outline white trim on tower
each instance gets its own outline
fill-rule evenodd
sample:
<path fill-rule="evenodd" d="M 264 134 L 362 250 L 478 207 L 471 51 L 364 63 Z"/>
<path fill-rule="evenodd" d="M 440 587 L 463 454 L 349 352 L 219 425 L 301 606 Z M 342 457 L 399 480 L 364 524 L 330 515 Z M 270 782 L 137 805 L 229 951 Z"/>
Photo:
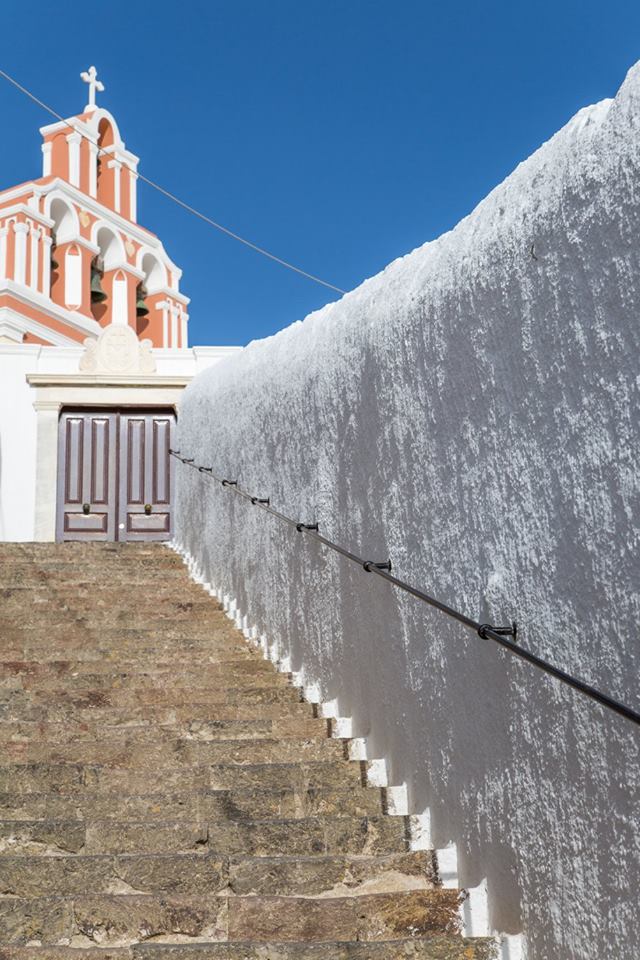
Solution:
<path fill-rule="evenodd" d="M 39 322 L 16 311 L 10 307 L 2 306 L 0 310 L 0 329 L 4 326 L 11 328 L 18 334 L 18 342 L 22 343 L 23 334 L 30 333 L 45 341 L 57 347 L 66 346 L 81 346 L 79 342 Z"/>
<path fill-rule="evenodd" d="M 81 134 L 77 132 L 73 132 L 65 138 L 69 146 L 68 150 L 69 168 L 69 180 L 72 185 L 79 188 L 80 184 L 80 145 L 82 138 Z"/>
<path fill-rule="evenodd" d="M 113 324 L 128 325 L 128 284 L 125 276 L 119 276 L 123 271 L 119 270 L 114 275 L 112 283 L 112 309 L 111 320 Z"/>
<path fill-rule="evenodd" d="M 137 174 L 135 170 L 129 167 L 129 192 L 130 204 L 129 217 L 131 221 L 135 222 L 137 217 Z"/>
<path fill-rule="evenodd" d="M 41 146 L 43 157 L 43 177 L 51 176 L 52 166 L 52 151 L 53 145 L 52 141 L 46 141 Z"/>
<path fill-rule="evenodd" d="M 10 229 L 6 226 L 0 228 L 0 282 L 6 278 L 7 262 L 7 236 Z"/>
<path fill-rule="evenodd" d="M 114 191 L 114 207 L 117 213 L 120 213 L 121 209 L 121 179 L 122 163 L 116 159 L 108 160 L 108 167 L 114 171 L 113 175 Z"/>
<path fill-rule="evenodd" d="M 98 157 L 98 146 L 90 140 L 89 143 L 89 193 L 92 198 L 97 198 L 97 179 Z"/>
<path fill-rule="evenodd" d="M 30 255 L 30 279 L 29 284 L 34 290 L 38 291 L 39 269 L 39 257 L 41 229 L 33 223 L 30 227 L 31 246 Z"/>
<path fill-rule="evenodd" d="M 20 303 L 29 306 L 35 306 L 48 317 L 59 320 L 72 328 L 88 335 L 96 335 L 100 333 L 101 328 L 99 323 L 93 318 L 77 312 L 69 310 L 53 302 L 48 294 L 44 295 L 18 284 L 13 280 L 7 278 L 0 282 L 0 295 L 6 295 L 12 297 Z"/>
<path fill-rule="evenodd" d="M 51 279 L 50 275 L 51 271 L 51 254 L 52 238 L 45 234 L 42 239 L 43 247 L 42 287 L 41 292 L 44 296 L 50 296 Z"/>
<path fill-rule="evenodd" d="M 77 245 L 71 244 L 67 249 L 65 255 L 65 303 L 68 308 L 79 308 L 82 304 L 82 255 Z"/>
<path fill-rule="evenodd" d="M 22 222 L 14 222 L 13 226 L 15 239 L 14 250 L 14 279 L 17 284 L 25 285 L 26 279 L 27 234 L 29 230 L 29 224 Z"/>

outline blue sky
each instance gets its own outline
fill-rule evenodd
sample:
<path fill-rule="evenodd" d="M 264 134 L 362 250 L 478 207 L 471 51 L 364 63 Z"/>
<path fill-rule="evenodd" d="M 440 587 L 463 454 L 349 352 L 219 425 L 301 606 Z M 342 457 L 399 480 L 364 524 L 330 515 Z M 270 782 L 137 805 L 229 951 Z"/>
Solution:
<path fill-rule="evenodd" d="M 141 172 L 235 231 L 342 288 L 350 289 L 392 260 L 450 228 L 515 167 L 584 105 L 614 95 L 628 69 L 640 56 L 640 2 L 490 0 L 448 4 L 414 0 L 185 0 L 181 3 L 112 0 L 107 4 L 35 0 L 3 3 L 1 66 L 66 117 L 80 111 L 87 99 L 79 73 L 94 62 L 107 88 L 98 101 L 114 113 L 128 148 L 141 157 Z M 183 291 L 191 297 L 191 343 L 241 344 L 276 331 L 336 297 L 329 291 L 287 271 L 214 231 L 141 184 L 138 220 L 161 236 L 171 256 L 184 268 Z M 39 126 L 50 121 L 42 111 L 0 79 L 2 131 L 11 131 L 11 147 L 0 150 L 0 187 L 9 186 L 41 173 Z"/>

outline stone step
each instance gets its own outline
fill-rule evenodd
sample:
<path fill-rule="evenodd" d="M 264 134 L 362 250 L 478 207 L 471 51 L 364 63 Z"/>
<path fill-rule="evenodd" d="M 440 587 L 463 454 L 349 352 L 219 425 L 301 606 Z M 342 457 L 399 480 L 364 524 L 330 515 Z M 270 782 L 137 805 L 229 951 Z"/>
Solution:
<path fill-rule="evenodd" d="M 416 889 L 428 889 L 437 885 L 433 856 L 425 851 L 372 856 L 360 855 L 318 855 L 311 857 L 220 857 L 211 853 L 185 854 L 39 856 L 6 856 L 1 859 L 0 897 L 32 898 L 49 896 L 53 890 L 60 897 L 137 893 L 148 894 L 160 893 L 185 895 L 229 892 L 235 895 L 296 895 L 302 891 L 309 896 L 348 896 Z"/>
<path fill-rule="evenodd" d="M 23 592 L 4 589 L 2 593 L 2 612 L 1 625 L 17 614 L 32 623 L 39 619 L 45 622 L 55 622 L 72 615 L 107 623 L 131 617 L 131 604 L 135 603 L 135 619 L 140 619 L 142 615 L 151 622 L 159 622 L 168 618 L 178 620 L 203 618 L 209 620 L 217 620 L 220 615 L 219 608 L 208 599 L 203 599 L 202 591 L 196 601 L 193 595 L 157 598 L 153 600 L 143 600 L 133 591 L 128 592 L 122 589 L 112 593 L 101 590 L 99 601 L 95 596 L 72 593 L 66 596 L 52 593 L 45 597 L 31 595 L 29 608 L 25 611 L 25 598 Z"/>
<path fill-rule="evenodd" d="M 162 703 L 118 707 L 103 703 L 100 698 L 80 700 L 80 710 L 73 699 L 36 704 L 21 691 L 3 699 L 0 694 L 0 720 L 5 719 L 21 722 L 133 724 L 144 722 L 171 723 L 184 721 L 202 723 L 233 720 L 272 719 L 314 717 L 314 705 L 305 702 L 293 701 L 260 704 L 258 709 L 250 701 L 239 703 L 212 703 L 205 700 L 167 705 Z"/>
<path fill-rule="evenodd" d="M 21 855 L 50 857 L 66 854 L 107 854 L 128 853 L 143 854 L 169 852 L 178 853 L 198 852 L 220 856 L 245 855 L 255 857 L 274 857 L 285 849 L 289 856 L 309 856 L 324 854 L 372 855 L 407 852 L 407 818 L 383 816 L 369 818 L 331 817 L 302 818 L 289 820 L 233 820 L 209 822 L 155 820 L 138 822 L 109 820 L 31 821 L 0 821 L 0 857 Z"/>
<path fill-rule="evenodd" d="M 18 719 L 28 719 L 31 714 L 31 708 L 40 706 L 46 709 L 50 718 L 90 715 L 96 708 L 111 707 L 119 709 L 158 705 L 165 707 L 187 704 L 193 699 L 210 704 L 243 705 L 252 705 L 258 715 L 263 704 L 286 704 L 300 702 L 301 697 L 299 689 L 290 686 L 277 685 L 224 687 L 210 686 L 199 687 L 194 694 L 188 686 L 138 688 L 127 686 L 111 689 L 79 688 L 71 692 L 64 689 L 56 690 L 29 690 L 0 688 L 0 716 L 9 714 Z"/>
<path fill-rule="evenodd" d="M 327 761 L 325 762 L 194 766 L 186 769 L 179 766 L 162 767 L 154 766 L 148 769 L 75 764 L 58 764 L 6 765 L 0 766 L 0 793 L 56 793 L 77 794 L 85 791 L 103 793 L 145 794 L 152 793 L 158 794 L 212 790 L 290 789 L 297 792 L 305 792 L 310 789 L 343 788 L 362 785 L 363 774 L 360 764 L 347 761 Z"/>
<path fill-rule="evenodd" d="M 351 941 L 316 943 L 293 942 L 285 943 L 240 941 L 232 944 L 207 942 L 178 944 L 140 943 L 118 948 L 103 948 L 98 956 L 103 960 L 408 960 L 497 960 L 497 948 L 492 940 L 435 935 L 424 939 L 407 938 L 373 942 Z M 39 947 L 6 946 L 2 952 L 2 960 L 96 960 L 96 950 L 50 945 Z"/>
<path fill-rule="evenodd" d="M 287 763 L 347 759 L 345 742 L 337 739 L 268 739 L 204 741 L 189 739 L 158 742 L 141 742 L 132 737 L 113 741 L 80 741 L 52 744 L 45 741 L 21 742 L 10 741 L 3 744 L 2 764 L 31 764 L 44 763 L 99 764 L 109 766 L 146 769 L 150 766 L 188 766 L 210 764 L 238 764 Z"/>
<path fill-rule="evenodd" d="M 49 624 L 45 631 L 40 623 L 32 627 L 24 621 L 12 621 L 4 627 L 2 632 L 3 644 L 14 637 L 23 638 L 45 650 L 49 644 L 65 641 L 104 641 L 113 646 L 141 643 L 149 641 L 160 646 L 167 641 L 201 641 L 210 642 L 225 641 L 239 647 L 246 647 L 246 642 L 223 613 L 216 620 L 205 624 L 198 624 L 191 622 L 176 624 L 163 624 L 161 633 L 156 629 L 149 626 L 135 628 L 128 624 L 113 625 L 87 622 L 77 623 L 71 617 L 65 622 L 55 625 Z"/>
<path fill-rule="evenodd" d="M 151 676 L 165 682 L 170 677 L 184 677 L 195 680 L 198 676 L 227 681 L 230 677 L 270 674 L 276 674 L 274 666 L 261 657 L 230 659 L 221 662 L 203 662 L 196 658 L 176 663 L 169 660 L 155 660 L 151 662 L 131 661 L 129 665 L 111 657 L 98 662 L 72 659 L 46 660 L 8 660 L 3 657 L 0 661 L 0 681 L 15 677 L 27 680 L 32 683 L 45 683 L 52 679 L 58 682 L 87 677 L 93 682 L 93 678 L 112 676 L 117 679 L 124 677 L 140 678 Z"/>
<path fill-rule="evenodd" d="M 59 897 L 90 895 L 154 894 L 159 893 L 185 895 L 215 894 L 228 889 L 230 870 L 229 858 L 217 858 L 208 854 L 158 854 L 145 856 L 137 855 L 52 856 L 46 857 L 15 856 L 2 858 L 0 877 L 0 898 L 8 896 L 20 898 L 47 897 L 54 890 Z"/>
<path fill-rule="evenodd" d="M 272 665 L 263 660 L 232 664 L 207 664 L 179 665 L 172 671 L 148 665 L 132 671 L 116 671 L 111 664 L 111 670 L 102 672 L 82 671 L 62 674 L 58 672 L 43 670 L 36 672 L 14 669 L 0 670 L 0 689 L 19 689 L 39 692 L 44 691 L 73 693 L 77 690 L 119 690 L 123 689 L 148 690 L 160 689 L 164 692 L 168 683 L 173 681 L 176 686 L 192 690 L 207 689 L 214 687 L 247 687 L 292 686 L 287 674 L 276 672 Z"/>
<path fill-rule="evenodd" d="M 154 589 L 162 588 L 167 596 L 182 595 L 192 595 L 199 589 L 199 599 L 203 597 L 202 587 L 184 580 L 184 572 L 180 569 L 161 571 L 144 569 L 139 571 L 133 568 L 119 570 L 112 568 L 108 571 L 98 567 L 93 571 L 89 568 L 82 573 L 73 577 L 71 564 L 62 569 L 42 571 L 34 575 L 25 567 L 22 573 L 15 569 L 11 576 L 0 577 L 0 599 L 5 591 L 38 591 L 40 595 L 55 596 L 62 594 L 67 595 L 73 592 L 92 591 L 97 596 L 104 585 L 106 576 L 110 588 L 117 585 L 130 593 L 144 594 L 149 588 L 149 580 L 153 575 Z M 218 601 L 214 598 L 210 598 L 214 607 L 219 606 Z"/>
<path fill-rule="evenodd" d="M 9 944 L 25 944 L 35 940 L 78 946 L 128 945 L 153 938 L 156 943 L 165 937 L 169 943 L 185 938 L 207 941 L 241 941 L 266 942 L 270 940 L 330 943 L 336 940 L 383 941 L 395 937 L 413 937 L 456 933 L 459 896 L 454 890 L 427 889 L 402 892 L 328 898 L 263 896 L 239 897 L 211 896 L 190 897 L 139 895 L 20 898 L 0 899 L 0 941 Z"/>
<path fill-rule="evenodd" d="M 457 911 L 459 903 L 459 894 L 454 890 L 431 889 L 396 893 L 327 898 L 263 896 L 234 898 L 229 900 L 228 940 L 285 941 L 289 940 L 327 942 L 338 940 L 355 940 L 366 941 L 387 940 L 394 937 L 418 937 L 438 933 L 457 933 L 459 927 Z"/>
<path fill-rule="evenodd" d="M 146 616 L 137 606 L 133 597 L 129 606 L 107 612 L 101 611 L 97 617 L 94 613 L 73 610 L 54 612 L 41 618 L 29 611 L 22 611 L 22 622 L 19 629 L 37 629 L 42 630 L 59 628 L 63 629 L 69 626 L 95 627 L 100 622 L 113 628 L 124 627 L 128 629 L 153 631 L 178 628 L 188 624 L 190 628 L 205 629 L 212 624 L 216 625 L 218 613 L 194 614 L 187 611 L 167 613 L 166 616 Z M 11 621 L 0 616 L 0 635 L 9 634 Z"/>
<path fill-rule="evenodd" d="M 211 896 L 161 898 L 147 895 L 121 895 L 117 896 L 83 896 L 75 898 L 49 897 L 26 899 L 0 899 L 0 942 L 4 944 L 26 944 L 32 941 L 99 947 L 130 944 L 151 938 L 164 938 L 171 942 L 179 942 L 181 938 L 219 941 L 228 940 L 228 898 Z"/>
<path fill-rule="evenodd" d="M 211 721 L 189 720 L 178 723 L 135 722 L 131 723 L 85 722 L 8 721 L 0 719 L 0 742 L 31 743 L 42 741 L 48 744 L 94 741 L 103 738 L 105 742 L 128 740 L 135 742 L 164 742 L 172 740 L 223 741 L 266 739 L 299 739 L 326 738 L 330 735 L 331 720 L 302 716 L 274 719 L 228 720 Z"/>
<path fill-rule="evenodd" d="M 0 544 L 0 960 L 143 960 L 297 960 L 491 960 L 490 943 L 459 937 L 459 894 L 439 887 L 433 854 L 409 851 L 408 818 L 386 815 L 386 791 L 366 786 L 366 764 L 347 760 L 347 743 L 331 736 L 332 726 L 264 656 L 237 631 L 218 604 L 189 579 L 181 558 L 160 544 Z"/>
<path fill-rule="evenodd" d="M 166 588 L 158 599 L 162 604 L 175 596 L 184 598 L 191 597 L 200 602 L 211 604 L 211 599 L 199 585 L 192 581 L 184 580 L 183 576 L 167 575 L 162 571 L 154 572 L 153 589 L 149 591 L 149 575 L 145 572 L 142 577 L 138 576 L 132 568 L 123 569 L 118 577 L 118 571 L 109 570 L 106 577 L 103 567 L 96 569 L 96 574 L 103 575 L 100 590 L 96 591 L 96 583 L 89 573 L 89 567 L 82 577 L 69 577 L 68 573 L 57 578 L 50 573 L 45 580 L 40 577 L 29 578 L 28 574 L 23 574 L 19 581 L 8 585 L 5 581 L 0 584 L 2 595 L 9 599 L 20 594 L 20 590 L 31 589 L 36 597 L 56 599 L 61 596 L 75 597 L 84 596 L 90 597 L 95 605 L 101 604 L 105 597 L 117 597 L 123 593 L 131 594 L 136 593 L 142 602 L 149 603 L 157 594 L 156 585 Z"/>
<path fill-rule="evenodd" d="M 0 820 L 85 820 L 89 818 L 127 820 L 153 820 L 160 819 L 204 821 L 213 820 L 229 820 L 290 819 L 325 815 L 362 817 L 382 815 L 385 808 L 384 792 L 379 789 L 352 785 L 347 787 L 300 789 L 255 789 L 216 791 L 203 789 L 186 792 L 127 794 L 101 793 L 0 793 Z"/>
<path fill-rule="evenodd" d="M 127 555 L 124 551 L 117 555 L 111 555 L 106 552 L 96 552 L 95 545 L 87 545 L 85 549 L 70 550 L 65 552 L 37 552 L 11 553 L 2 544 L 2 557 L 7 578 L 15 571 L 19 571 L 24 568 L 34 575 L 52 569 L 66 570 L 73 575 L 70 579 L 82 579 L 88 570 L 98 570 L 110 576 L 114 570 L 122 569 L 135 571 L 150 567 L 158 574 L 171 569 L 179 569 L 184 576 L 186 568 L 181 558 L 141 553 Z"/>
<path fill-rule="evenodd" d="M 105 633 L 94 634 L 84 631 L 75 636 L 65 635 L 59 639 L 51 635 L 47 643 L 36 643 L 32 639 L 21 637 L 10 639 L 3 634 L 1 653 L 4 661 L 37 661 L 44 665 L 48 663 L 69 662 L 79 664 L 95 665 L 98 672 L 113 669 L 133 667 L 174 662 L 183 662 L 187 664 L 238 662 L 247 660 L 259 662 L 264 659 L 260 651 L 235 638 L 216 639 L 214 635 L 204 638 L 168 638 L 163 630 L 162 637 L 154 639 L 137 635 L 132 639 L 117 638 L 110 642 L 106 638 Z"/>

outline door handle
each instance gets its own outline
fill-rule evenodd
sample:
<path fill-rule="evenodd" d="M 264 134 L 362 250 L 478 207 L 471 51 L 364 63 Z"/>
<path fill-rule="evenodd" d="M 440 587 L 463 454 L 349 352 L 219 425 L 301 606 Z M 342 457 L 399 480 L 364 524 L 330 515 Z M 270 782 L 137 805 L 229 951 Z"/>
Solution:
<path fill-rule="evenodd" d="M 152 511 L 152 505 L 148 503 L 144 505 L 144 511 L 146 515 L 150 515 Z"/>
<path fill-rule="evenodd" d="M 88 515 L 90 512 L 91 508 L 89 503 L 83 503 L 82 507 L 83 513 L 83 514 Z"/>

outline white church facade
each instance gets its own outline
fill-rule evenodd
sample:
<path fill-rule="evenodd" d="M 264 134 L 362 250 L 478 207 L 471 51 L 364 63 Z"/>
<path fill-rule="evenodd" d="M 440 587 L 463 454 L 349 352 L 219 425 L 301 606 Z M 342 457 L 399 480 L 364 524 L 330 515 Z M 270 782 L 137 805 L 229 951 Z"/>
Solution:
<path fill-rule="evenodd" d="M 0 191 L 0 540 L 128 540 L 169 539 L 172 531 L 173 468 L 169 453 L 181 392 L 195 374 L 238 349 L 234 347 L 188 347 L 188 298 L 179 290 L 182 272 L 170 258 L 159 238 L 138 224 L 136 192 L 138 158 L 127 150 L 113 116 L 95 103 L 95 91 L 104 89 L 93 67 L 82 77 L 89 85 L 89 102 L 82 114 L 42 128 L 43 177 Z"/>

